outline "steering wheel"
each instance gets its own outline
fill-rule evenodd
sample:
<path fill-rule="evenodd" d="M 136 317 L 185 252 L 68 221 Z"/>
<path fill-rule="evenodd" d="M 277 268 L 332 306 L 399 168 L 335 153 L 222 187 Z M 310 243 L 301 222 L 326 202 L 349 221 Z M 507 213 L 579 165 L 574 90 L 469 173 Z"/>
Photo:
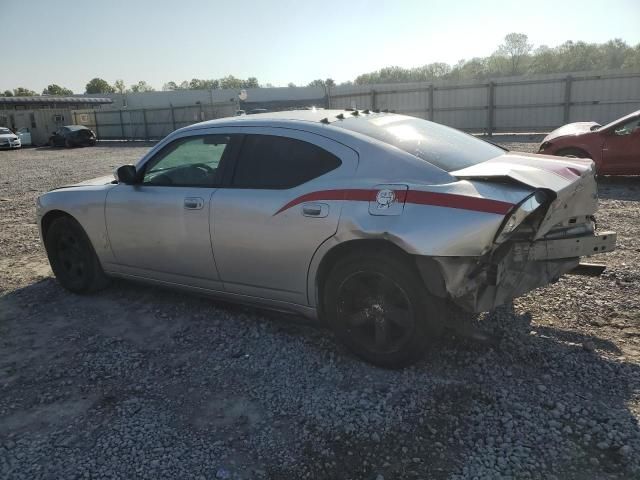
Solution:
<path fill-rule="evenodd" d="M 148 182 L 144 182 L 154 185 L 171 185 L 174 183 L 170 176 L 166 174 L 162 173 L 160 174 L 155 176 Z"/>
<path fill-rule="evenodd" d="M 207 175 L 211 175 L 215 174 L 216 169 L 211 167 L 208 165 L 204 163 L 197 163 L 199 164 L 194 164 L 195 167 L 205 171 L 205 172 Z"/>

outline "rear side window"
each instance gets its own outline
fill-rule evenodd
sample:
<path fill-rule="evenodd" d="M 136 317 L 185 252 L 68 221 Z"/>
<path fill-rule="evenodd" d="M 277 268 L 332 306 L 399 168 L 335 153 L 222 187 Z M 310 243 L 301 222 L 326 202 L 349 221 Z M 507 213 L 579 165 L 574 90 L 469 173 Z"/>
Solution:
<path fill-rule="evenodd" d="M 317 146 L 300 140 L 284 137 L 265 135 L 247 135 L 237 160 L 233 181 L 234 187 L 264 189 L 283 189 L 295 187 L 327 173 L 340 166 L 341 162 L 336 156 Z"/>

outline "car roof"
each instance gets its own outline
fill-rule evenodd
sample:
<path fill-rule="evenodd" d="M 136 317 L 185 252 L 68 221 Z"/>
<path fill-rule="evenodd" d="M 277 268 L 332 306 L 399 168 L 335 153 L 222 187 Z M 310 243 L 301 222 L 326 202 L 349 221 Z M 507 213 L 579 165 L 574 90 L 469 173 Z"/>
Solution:
<path fill-rule="evenodd" d="M 329 110 L 312 109 L 308 110 L 296 110 L 273 112 L 258 113 L 250 116 L 234 117 L 227 117 L 206 121 L 185 128 L 208 126 L 218 126 L 227 125 L 232 126 L 255 125 L 265 125 L 275 121 L 309 122 L 318 123 L 325 117 L 334 117 L 341 113 L 345 113 L 345 110 Z"/>
<path fill-rule="evenodd" d="M 380 116 L 389 116 L 413 118 L 394 113 L 364 110 L 342 109 L 320 109 L 312 108 L 306 109 L 260 113 L 243 116 L 235 116 L 216 119 L 198 123 L 183 128 L 178 131 L 185 131 L 210 127 L 220 127 L 227 126 L 232 127 L 259 126 L 263 127 L 267 126 L 297 128 L 317 132 L 324 128 L 331 127 L 335 134 L 339 132 L 353 136 L 354 132 L 342 128 L 334 129 L 341 122 L 368 121 Z"/>

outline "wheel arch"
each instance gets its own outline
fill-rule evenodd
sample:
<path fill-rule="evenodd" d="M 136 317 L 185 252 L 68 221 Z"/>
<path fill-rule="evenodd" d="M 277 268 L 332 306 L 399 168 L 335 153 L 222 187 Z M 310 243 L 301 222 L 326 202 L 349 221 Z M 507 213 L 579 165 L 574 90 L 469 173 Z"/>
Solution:
<path fill-rule="evenodd" d="M 584 158 L 589 158 L 593 159 L 593 154 L 590 152 L 585 148 L 581 146 L 566 146 L 559 148 L 556 153 L 556 155 L 560 156 L 564 156 L 563 153 L 571 152 L 575 152 L 584 154 Z"/>
<path fill-rule="evenodd" d="M 47 233 L 51 225 L 56 219 L 64 217 L 68 217 L 73 219 L 77 221 L 75 217 L 69 213 L 65 211 L 57 209 L 54 209 L 47 212 L 42 218 L 40 223 L 41 233 L 43 241 L 45 241 Z"/>
<path fill-rule="evenodd" d="M 404 262 L 416 271 L 422 280 L 425 287 L 430 293 L 440 297 L 446 295 L 444 287 L 444 279 L 436 261 L 429 257 L 412 255 L 390 240 L 380 239 L 354 239 L 333 244 L 322 255 L 310 278 L 313 282 L 310 289 L 310 295 L 314 295 L 313 299 L 318 313 L 318 318 L 322 318 L 324 287 L 327 276 L 335 264 L 341 259 L 352 254 L 368 251 L 377 254 L 389 255 Z"/>

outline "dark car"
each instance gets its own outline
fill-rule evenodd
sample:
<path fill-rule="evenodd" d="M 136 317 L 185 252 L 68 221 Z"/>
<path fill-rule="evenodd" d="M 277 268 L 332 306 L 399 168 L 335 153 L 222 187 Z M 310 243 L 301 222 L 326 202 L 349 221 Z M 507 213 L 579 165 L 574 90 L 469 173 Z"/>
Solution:
<path fill-rule="evenodd" d="M 50 137 L 48 142 L 50 146 L 64 146 L 69 148 L 79 146 L 92 146 L 96 144 L 96 137 L 94 132 L 85 126 L 79 125 L 66 125 L 58 128 Z"/>
<path fill-rule="evenodd" d="M 592 159 L 596 166 L 597 173 L 601 175 L 640 175 L 640 110 L 602 126 L 595 122 L 581 122 L 568 124 L 550 133 L 542 142 L 538 153 L 560 156 L 572 156 Z"/>

